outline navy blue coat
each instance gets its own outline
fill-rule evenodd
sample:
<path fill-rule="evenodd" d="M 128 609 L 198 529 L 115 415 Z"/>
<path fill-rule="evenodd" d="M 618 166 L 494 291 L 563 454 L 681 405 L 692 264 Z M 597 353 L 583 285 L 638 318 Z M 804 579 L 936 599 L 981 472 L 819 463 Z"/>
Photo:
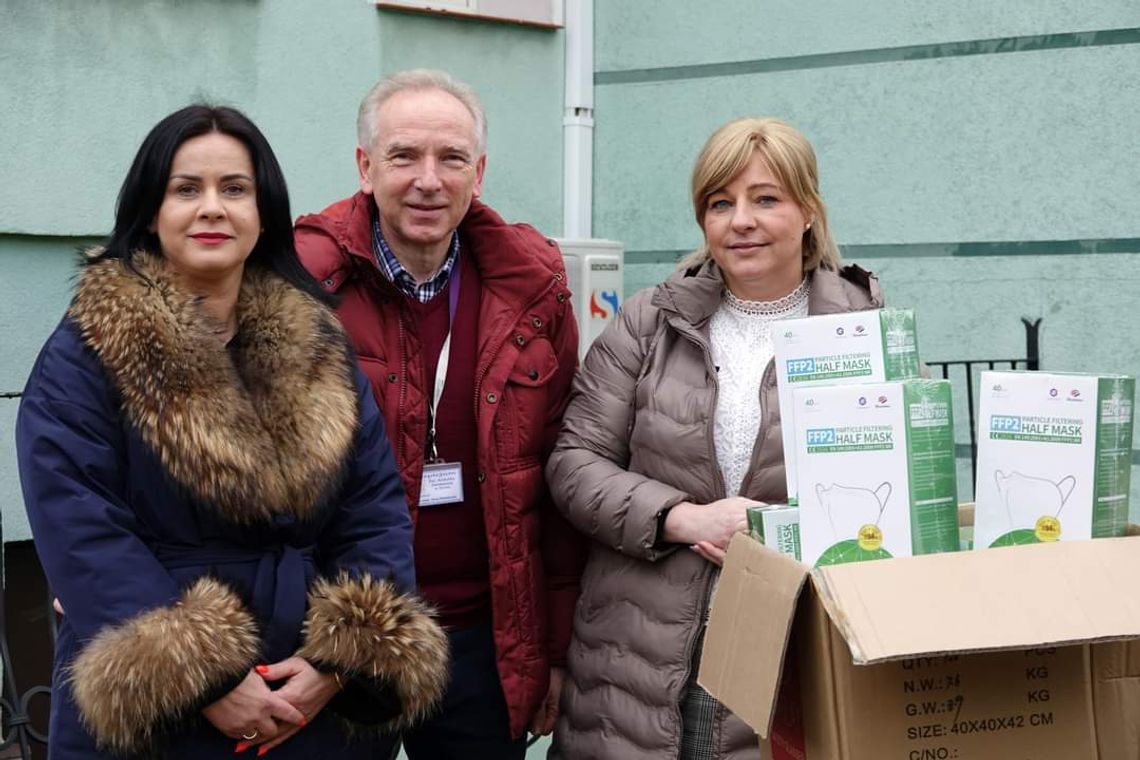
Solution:
<path fill-rule="evenodd" d="M 239 305 L 239 331 L 229 352 L 204 332 L 195 301 L 171 289 L 148 288 L 115 262 L 101 262 L 85 270 L 69 314 L 46 343 L 28 380 L 17 423 L 17 448 L 27 511 L 46 577 L 65 610 L 55 658 L 50 734 L 52 759 L 145 755 L 202 758 L 232 756 L 235 744 L 202 718 L 200 708 L 225 694 L 256 664 L 301 654 L 323 670 L 338 671 L 351 686 L 295 736 L 272 752 L 275 758 L 368 757 L 368 740 L 348 741 L 342 719 L 378 724 L 393 717 L 392 696 L 378 687 L 392 684 L 408 720 L 425 711 L 441 690 L 446 652 L 442 634 L 413 597 L 412 528 L 380 413 L 364 379 L 348 354 L 339 326 L 324 307 L 271 276 L 247 273 Z M 423 651 L 425 660 L 402 664 L 374 635 L 383 629 L 396 652 Z M 346 611 L 362 609 L 365 617 L 345 629 Z"/>

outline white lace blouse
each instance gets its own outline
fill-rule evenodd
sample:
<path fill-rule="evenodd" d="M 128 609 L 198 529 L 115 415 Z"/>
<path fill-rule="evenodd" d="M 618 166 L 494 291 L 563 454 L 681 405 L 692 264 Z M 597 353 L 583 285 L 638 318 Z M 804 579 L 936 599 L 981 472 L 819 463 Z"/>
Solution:
<path fill-rule="evenodd" d="M 710 339 L 713 362 L 717 369 L 718 393 L 714 424 L 714 440 L 716 453 L 728 497 L 738 495 L 752 455 L 761 425 L 760 388 L 762 377 L 774 353 L 770 330 L 772 323 L 783 319 L 807 316 L 810 280 L 805 279 L 795 291 L 776 301 L 744 301 L 725 291 L 722 302 L 710 321 Z"/>

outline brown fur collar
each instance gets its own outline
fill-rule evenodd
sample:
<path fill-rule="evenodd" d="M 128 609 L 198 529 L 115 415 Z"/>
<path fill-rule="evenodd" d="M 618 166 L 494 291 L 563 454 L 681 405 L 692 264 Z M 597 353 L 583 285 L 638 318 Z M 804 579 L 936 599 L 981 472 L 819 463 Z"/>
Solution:
<path fill-rule="evenodd" d="M 112 378 L 128 419 L 158 456 L 168 473 L 197 499 L 213 505 L 229 520 L 245 524 L 286 512 L 302 519 L 311 517 L 340 488 L 359 419 L 355 381 L 343 330 L 330 310 L 270 273 L 247 266 L 237 306 L 239 347 L 232 355 L 213 334 L 216 324 L 198 308 L 199 299 L 180 287 L 177 276 L 165 270 L 160 258 L 138 253 L 134 259 L 137 275 L 115 260 L 96 261 L 83 270 L 69 314 Z"/>

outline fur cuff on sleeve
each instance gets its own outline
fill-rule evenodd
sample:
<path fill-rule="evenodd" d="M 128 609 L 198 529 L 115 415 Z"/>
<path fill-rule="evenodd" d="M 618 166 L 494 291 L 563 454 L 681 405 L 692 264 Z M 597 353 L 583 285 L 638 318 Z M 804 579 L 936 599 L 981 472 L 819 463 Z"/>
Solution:
<path fill-rule="evenodd" d="M 335 582 L 321 579 L 311 589 L 305 627 L 305 641 L 298 655 L 321 667 L 338 671 L 352 678 L 392 684 L 404 710 L 397 723 L 402 726 L 412 724 L 426 715 L 442 696 L 448 680 L 448 644 L 446 635 L 423 603 L 412 595 L 400 595 L 388 581 L 377 581 L 366 575 L 358 578 L 342 573 Z"/>
<path fill-rule="evenodd" d="M 234 592 L 216 580 L 203 577 L 185 590 L 176 605 L 150 610 L 113 627 L 105 628 L 80 651 L 69 671 L 74 698 L 87 729 L 100 745 L 125 754 L 145 752 L 163 730 L 203 704 L 202 700 L 216 688 L 248 671 L 257 661 L 260 643 L 255 621 Z"/>

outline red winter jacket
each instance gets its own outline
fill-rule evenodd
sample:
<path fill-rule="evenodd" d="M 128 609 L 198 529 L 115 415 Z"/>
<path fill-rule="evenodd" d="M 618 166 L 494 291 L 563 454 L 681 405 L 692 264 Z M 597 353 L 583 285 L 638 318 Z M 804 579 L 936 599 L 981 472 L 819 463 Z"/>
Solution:
<path fill-rule="evenodd" d="M 577 361 L 577 333 L 563 261 L 556 245 L 528 225 L 507 224 L 491 209 L 475 200 L 459 227 L 462 251 L 472 257 L 482 280 L 476 386 L 472 391 L 476 419 L 480 491 L 491 564 L 492 613 L 498 669 L 509 711 L 512 736 L 521 736 L 547 690 L 550 665 L 564 665 L 584 555 L 584 542 L 553 507 L 542 472 L 558 432 Z M 304 265 L 327 289 L 342 298 L 338 312 L 370 381 L 395 450 L 412 518 L 416 518 L 427 429 L 426 406 L 431 389 L 424 386 L 422 351 L 404 298 L 378 269 L 371 249 L 373 198 L 359 192 L 314 215 L 302 216 L 296 223 L 296 244 Z"/>

